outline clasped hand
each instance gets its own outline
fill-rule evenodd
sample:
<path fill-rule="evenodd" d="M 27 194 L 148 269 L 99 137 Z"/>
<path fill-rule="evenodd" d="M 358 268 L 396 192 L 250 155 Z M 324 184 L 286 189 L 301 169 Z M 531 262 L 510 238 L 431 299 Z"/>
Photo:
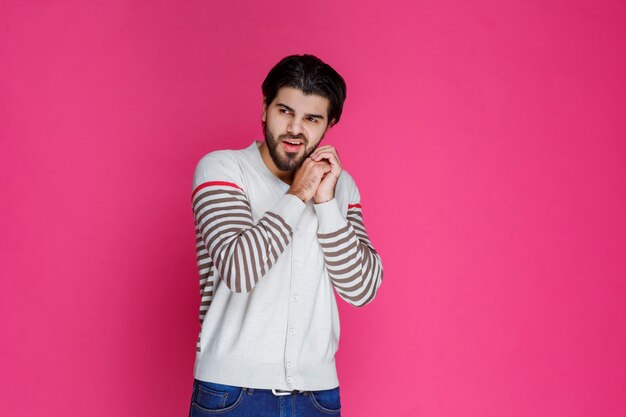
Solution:
<path fill-rule="evenodd" d="M 312 198 L 315 204 L 323 203 L 333 199 L 336 185 L 342 170 L 338 155 L 336 149 L 331 145 L 326 145 L 317 148 L 302 164 L 295 173 L 293 182 L 288 192 L 295 195 L 305 202 Z"/>

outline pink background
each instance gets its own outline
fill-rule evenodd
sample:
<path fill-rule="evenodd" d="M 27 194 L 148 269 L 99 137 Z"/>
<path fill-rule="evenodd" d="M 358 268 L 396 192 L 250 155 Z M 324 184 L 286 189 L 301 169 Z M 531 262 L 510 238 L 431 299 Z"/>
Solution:
<path fill-rule="evenodd" d="M 373 303 L 360 310 L 341 302 L 342 336 L 338 358 L 344 416 L 510 416 L 626 416 L 626 117 L 626 4 L 622 1 L 318 1 L 314 2 L 170 1 L 3 1 L 0 6 L 0 223 L 0 416 L 180 416 L 188 414 L 199 305 L 190 196 L 193 170 L 199 158 L 213 149 L 243 147 L 260 137 L 261 83 L 269 68 L 286 54 L 312 52 L 333 65 L 347 79 L 348 95 L 343 119 L 324 140 L 337 146 L 344 165 L 360 184 L 367 228 L 385 266 L 383 286 Z"/>

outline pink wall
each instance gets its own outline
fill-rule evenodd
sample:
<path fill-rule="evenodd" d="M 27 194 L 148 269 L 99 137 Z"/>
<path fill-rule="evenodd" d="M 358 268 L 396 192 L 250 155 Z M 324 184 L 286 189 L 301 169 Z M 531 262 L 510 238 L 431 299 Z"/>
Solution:
<path fill-rule="evenodd" d="M 626 416 L 626 142 L 626 7 L 623 1 L 401 1 L 373 2 L 320 0 L 315 2 L 106 1 L 4 1 L 0 7 L 0 184 L 4 197 L 0 206 L 0 416 L 182 416 L 188 412 L 197 329 L 197 282 L 190 197 L 192 173 L 198 159 L 212 149 L 244 147 L 260 135 L 261 81 L 271 66 L 286 54 L 310 52 L 333 64 L 349 83 L 343 121 L 327 136 L 360 186 L 368 229 L 385 265 L 385 278 L 377 299 L 362 310 L 341 303 L 342 337 L 338 360 L 345 417 L 394 416 L 538 416 Z"/>

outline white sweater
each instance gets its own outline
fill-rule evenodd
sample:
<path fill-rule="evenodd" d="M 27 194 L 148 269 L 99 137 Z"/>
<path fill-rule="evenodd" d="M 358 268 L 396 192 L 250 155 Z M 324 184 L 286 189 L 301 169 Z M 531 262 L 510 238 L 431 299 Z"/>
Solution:
<path fill-rule="evenodd" d="M 194 174 L 192 201 L 196 228 L 196 241 L 201 297 L 199 334 L 194 374 L 196 379 L 243 387 L 291 390 L 319 390 L 339 386 L 334 359 L 338 347 L 340 327 L 333 287 L 342 299 L 356 306 L 365 305 L 373 299 L 382 281 L 382 263 L 368 238 L 363 224 L 358 188 L 344 169 L 337 183 L 334 199 L 322 204 L 305 203 L 287 192 L 290 186 L 271 173 L 263 161 L 258 147 L 261 142 L 254 142 L 243 150 L 222 150 L 209 153 L 199 161 Z"/>

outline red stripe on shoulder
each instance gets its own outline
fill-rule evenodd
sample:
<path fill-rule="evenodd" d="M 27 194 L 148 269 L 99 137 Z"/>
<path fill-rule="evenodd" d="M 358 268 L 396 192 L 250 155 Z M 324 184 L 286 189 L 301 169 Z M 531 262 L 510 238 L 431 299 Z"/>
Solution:
<path fill-rule="evenodd" d="M 234 183 L 222 181 L 211 181 L 200 184 L 196 188 L 192 194 L 192 202 L 195 197 L 196 194 L 201 190 L 207 187 L 212 186 L 223 186 L 232 187 L 238 189 L 243 192 L 244 192 L 244 190 L 236 184 Z"/>
<path fill-rule="evenodd" d="M 348 209 L 355 208 L 362 208 L 361 204 L 349 204 L 348 207 Z"/>

